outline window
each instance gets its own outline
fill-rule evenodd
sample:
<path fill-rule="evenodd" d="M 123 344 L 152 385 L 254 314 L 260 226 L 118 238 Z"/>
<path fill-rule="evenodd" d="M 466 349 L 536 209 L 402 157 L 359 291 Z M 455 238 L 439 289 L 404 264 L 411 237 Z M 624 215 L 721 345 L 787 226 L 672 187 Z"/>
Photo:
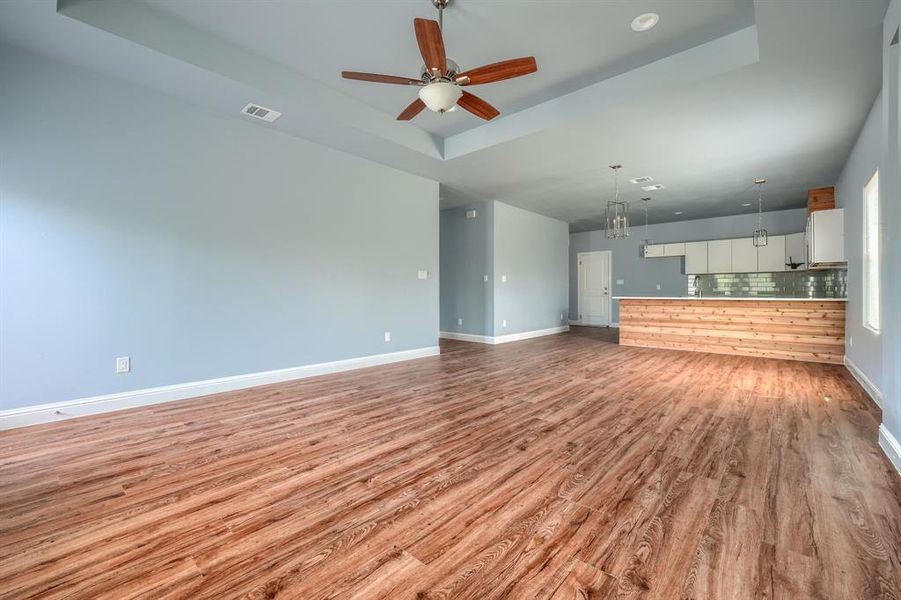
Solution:
<path fill-rule="evenodd" d="M 880 328 L 880 254 L 878 170 L 865 185 L 863 191 L 863 296 L 863 320 L 866 327 L 878 333 Z"/>

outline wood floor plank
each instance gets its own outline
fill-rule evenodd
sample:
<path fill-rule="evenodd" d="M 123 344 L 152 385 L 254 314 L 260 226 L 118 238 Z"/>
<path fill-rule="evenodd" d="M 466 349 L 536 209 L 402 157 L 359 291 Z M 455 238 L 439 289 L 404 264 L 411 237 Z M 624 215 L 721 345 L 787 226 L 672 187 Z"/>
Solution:
<path fill-rule="evenodd" d="M 494 346 L 443 340 L 441 356 L 15 430 L 0 432 L 0 599 L 52 598 L 335 599 L 513 598 L 551 600 L 574 598 L 900 598 L 901 582 L 901 482 L 875 442 L 881 415 L 843 366 L 617 345 L 615 330 L 575 328 L 571 333 Z M 766 317 L 768 332 L 800 317 L 787 313 Z M 715 312 L 710 319 L 738 319 L 738 315 Z"/>

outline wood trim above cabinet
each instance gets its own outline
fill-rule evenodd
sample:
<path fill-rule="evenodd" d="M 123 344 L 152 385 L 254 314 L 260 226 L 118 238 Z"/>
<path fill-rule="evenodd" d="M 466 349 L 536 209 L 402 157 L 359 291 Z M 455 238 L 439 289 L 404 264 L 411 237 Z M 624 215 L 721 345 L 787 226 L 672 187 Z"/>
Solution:
<path fill-rule="evenodd" d="M 808 214 L 821 210 L 827 210 L 835 208 L 835 196 L 834 187 L 823 187 L 808 189 L 808 199 L 807 203 L 808 209 Z"/>

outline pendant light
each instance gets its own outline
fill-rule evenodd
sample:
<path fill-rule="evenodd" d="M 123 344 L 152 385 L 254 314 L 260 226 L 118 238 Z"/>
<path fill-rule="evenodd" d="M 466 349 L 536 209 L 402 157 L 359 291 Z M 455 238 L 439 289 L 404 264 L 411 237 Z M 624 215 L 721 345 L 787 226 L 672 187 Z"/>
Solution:
<path fill-rule="evenodd" d="M 606 238 L 611 239 L 623 239 L 629 236 L 629 215 L 627 203 L 619 200 L 618 176 L 618 171 L 623 166 L 618 164 L 609 166 L 614 172 L 614 181 L 615 187 L 614 200 L 606 202 Z"/>
<path fill-rule="evenodd" d="M 768 232 L 763 228 L 762 221 L 762 186 L 768 181 L 765 179 L 758 179 L 753 182 L 758 186 L 758 228 L 753 233 L 753 245 L 756 247 L 766 246 L 768 242 Z"/>
<path fill-rule="evenodd" d="M 652 241 L 649 236 L 649 227 L 648 204 L 650 197 L 641 198 L 644 210 L 645 222 L 644 228 L 645 236 L 641 243 L 642 255 L 647 256 L 647 250 Z"/>

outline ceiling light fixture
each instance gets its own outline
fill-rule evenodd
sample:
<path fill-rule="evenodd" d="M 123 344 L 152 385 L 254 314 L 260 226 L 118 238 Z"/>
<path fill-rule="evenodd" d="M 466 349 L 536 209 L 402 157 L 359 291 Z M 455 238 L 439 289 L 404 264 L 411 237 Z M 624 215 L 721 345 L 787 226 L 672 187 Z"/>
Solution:
<path fill-rule="evenodd" d="M 743 208 L 744 207 L 748 207 L 751 206 L 751 203 L 749 202 L 745 203 L 742 203 Z"/>
<path fill-rule="evenodd" d="M 644 228 L 645 232 L 645 237 L 641 243 L 642 252 L 642 256 L 647 256 L 647 252 L 649 245 L 651 245 L 652 241 L 649 236 L 649 227 L 648 204 L 651 198 L 647 197 L 641 199 L 643 205 L 645 217 L 645 224 Z"/>
<path fill-rule="evenodd" d="M 421 87 L 418 94 L 420 98 L 430 110 L 440 113 L 448 112 L 455 106 L 458 100 L 462 97 L 463 91 L 460 86 L 454 83 L 439 80 Z"/>
<path fill-rule="evenodd" d="M 659 15 L 656 13 L 644 13 L 634 18 L 631 23 L 631 29 L 636 32 L 643 32 L 651 29 L 659 23 Z"/>
<path fill-rule="evenodd" d="M 641 189 L 644 191 L 654 191 L 664 189 L 664 186 L 661 184 L 654 184 L 652 185 L 644 186 L 643 185 Z"/>
<path fill-rule="evenodd" d="M 674 214 L 677 215 L 682 215 L 683 213 L 683 211 L 675 211 Z"/>
<path fill-rule="evenodd" d="M 623 239 L 629 236 L 629 219 L 628 204 L 619 200 L 618 177 L 618 172 L 622 165 L 617 164 L 609 166 L 614 172 L 614 183 L 615 191 L 613 200 L 606 203 L 605 218 L 606 216 L 606 225 L 605 234 L 607 239 Z"/>
<path fill-rule="evenodd" d="M 753 232 L 753 245 L 756 247 L 766 246 L 768 242 L 768 234 L 762 225 L 762 186 L 768 181 L 762 178 L 754 181 L 754 184 L 758 186 L 758 229 Z"/>

